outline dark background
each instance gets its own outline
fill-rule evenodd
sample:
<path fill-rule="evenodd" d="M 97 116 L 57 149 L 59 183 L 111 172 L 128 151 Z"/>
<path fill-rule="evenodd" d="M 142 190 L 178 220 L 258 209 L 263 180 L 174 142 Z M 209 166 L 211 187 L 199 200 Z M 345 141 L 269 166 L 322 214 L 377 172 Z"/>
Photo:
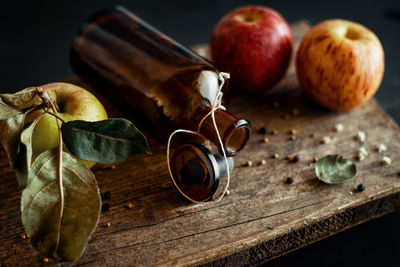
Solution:
<path fill-rule="evenodd" d="M 107 1 L 103 0 L 91 1 L 73 1 L 59 0 L 47 1 L 37 0 L 35 1 L 9 1 L 1 3 L 0 24 L 0 92 L 14 92 L 29 86 L 38 85 L 59 80 L 73 74 L 69 61 L 69 49 L 74 34 L 85 19 L 93 12 L 101 8 L 116 5 L 123 5 L 168 35 L 187 46 L 207 42 L 216 23 L 226 13 L 236 7 L 251 4 L 259 4 L 271 7 L 280 12 L 290 23 L 302 19 L 307 19 L 313 24 L 329 18 L 342 18 L 359 22 L 374 31 L 382 43 L 385 51 L 386 63 L 385 75 L 381 87 L 376 95 L 377 100 L 396 122 L 400 124 L 400 48 L 400 1 L 341 1 L 259 1 L 229 0 L 207 1 L 174 0 L 160 1 L 149 0 L 143 1 Z M 291 266 L 298 265 L 319 266 L 400 266 L 400 208 L 396 212 L 363 224 L 268 263 L 264 266 Z"/>

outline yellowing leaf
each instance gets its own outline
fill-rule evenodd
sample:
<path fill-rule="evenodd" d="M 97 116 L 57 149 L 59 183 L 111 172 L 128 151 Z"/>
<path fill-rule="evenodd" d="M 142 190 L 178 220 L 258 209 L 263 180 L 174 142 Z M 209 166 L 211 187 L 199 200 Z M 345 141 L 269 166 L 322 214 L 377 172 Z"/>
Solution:
<path fill-rule="evenodd" d="M 86 247 L 89 236 L 94 229 L 98 221 L 100 213 L 101 201 L 99 192 L 95 178 L 92 172 L 66 152 L 62 152 L 62 158 L 63 164 L 62 171 L 63 175 L 62 184 L 63 198 L 59 191 L 60 183 L 58 177 L 58 151 L 55 149 L 44 152 L 38 156 L 32 165 L 27 186 L 23 191 L 21 201 L 22 221 L 26 231 L 30 236 L 31 244 L 42 254 L 47 257 L 55 259 L 58 262 L 68 262 L 73 261 L 80 257 Z"/>

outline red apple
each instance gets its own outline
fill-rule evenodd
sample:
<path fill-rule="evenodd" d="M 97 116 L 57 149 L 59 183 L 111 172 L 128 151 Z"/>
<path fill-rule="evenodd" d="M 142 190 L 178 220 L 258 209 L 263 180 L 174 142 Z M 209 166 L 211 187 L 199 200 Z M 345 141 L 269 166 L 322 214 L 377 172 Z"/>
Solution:
<path fill-rule="evenodd" d="M 277 83 L 284 75 L 288 68 L 292 52 L 293 43 L 291 31 L 288 24 L 279 13 L 269 8 L 258 6 L 248 6 L 239 8 L 225 15 L 217 24 L 212 34 L 210 46 L 212 59 L 215 64 L 220 71 L 229 72 L 231 75 L 231 83 L 233 87 L 246 91 L 260 91 L 268 89 Z"/>
<path fill-rule="evenodd" d="M 327 20 L 315 26 L 306 34 L 301 43 L 296 58 L 296 68 L 298 81 L 301 87 L 312 100 L 326 108 L 335 111 L 346 111 L 357 107 L 363 104 L 375 94 L 380 85 L 384 71 L 384 52 L 381 43 L 374 33 L 365 27 L 357 23 L 344 20 L 337 19 L 335 20 Z"/>

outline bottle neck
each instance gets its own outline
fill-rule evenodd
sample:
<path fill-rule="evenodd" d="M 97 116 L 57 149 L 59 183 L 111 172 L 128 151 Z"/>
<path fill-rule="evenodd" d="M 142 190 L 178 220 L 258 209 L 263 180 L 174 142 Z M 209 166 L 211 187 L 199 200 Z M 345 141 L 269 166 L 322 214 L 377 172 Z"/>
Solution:
<path fill-rule="evenodd" d="M 250 126 L 250 122 L 245 119 L 239 119 L 234 116 L 225 110 L 221 109 L 217 109 L 214 114 L 219 133 L 227 156 L 233 156 L 239 153 L 247 143 L 250 135 L 251 130 Z M 212 117 L 210 114 L 204 121 L 200 129 L 200 133 L 221 149 L 216 130 L 213 123 Z"/>

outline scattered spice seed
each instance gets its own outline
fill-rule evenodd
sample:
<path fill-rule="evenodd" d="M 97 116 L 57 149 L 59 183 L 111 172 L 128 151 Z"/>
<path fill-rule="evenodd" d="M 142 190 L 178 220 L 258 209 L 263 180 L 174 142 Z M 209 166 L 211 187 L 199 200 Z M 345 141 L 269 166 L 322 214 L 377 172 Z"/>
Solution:
<path fill-rule="evenodd" d="M 365 132 L 358 130 L 357 135 L 357 140 L 362 143 L 365 142 L 366 138 L 366 136 Z"/>
<path fill-rule="evenodd" d="M 267 132 L 268 132 L 266 127 L 261 127 L 258 132 L 260 134 L 267 134 Z"/>
<path fill-rule="evenodd" d="M 351 191 L 347 192 L 349 193 L 349 195 L 353 196 L 353 192 Z"/>
<path fill-rule="evenodd" d="M 265 143 L 269 142 L 269 138 L 265 137 L 264 137 L 262 141 L 264 143 Z"/>
<path fill-rule="evenodd" d="M 26 233 L 26 239 L 29 239 L 30 237 L 28 233 Z"/>
<path fill-rule="evenodd" d="M 324 136 L 321 141 L 321 144 L 327 144 L 331 143 L 332 139 L 328 136 Z"/>
<path fill-rule="evenodd" d="M 291 160 L 292 158 L 292 156 L 291 155 L 287 155 L 286 158 L 287 160 Z"/>
<path fill-rule="evenodd" d="M 292 141 L 296 139 L 296 136 L 295 135 L 291 135 L 289 139 Z"/>
<path fill-rule="evenodd" d="M 21 237 L 21 239 L 25 240 L 26 239 L 26 235 L 24 234 L 22 234 Z"/>
<path fill-rule="evenodd" d="M 106 226 L 109 227 L 111 227 L 111 223 L 109 222 L 107 222 Z"/>
<path fill-rule="evenodd" d="M 264 159 L 260 161 L 259 164 L 260 165 L 265 165 L 266 163 L 266 161 Z"/>
<path fill-rule="evenodd" d="M 110 207 L 110 204 L 109 203 L 105 203 L 102 205 L 102 209 L 101 207 L 102 212 L 105 212 L 109 211 Z"/>
<path fill-rule="evenodd" d="M 299 110 L 297 109 L 293 109 L 292 112 L 293 115 L 297 116 L 299 114 Z"/>
<path fill-rule="evenodd" d="M 278 153 L 274 153 L 276 154 L 273 154 L 272 158 L 276 158 L 274 159 L 279 158 L 279 154 Z"/>
<path fill-rule="evenodd" d="M 228 189 L 225 193 L 226 196 L 229 196 L 230 195 L 230 191 Z"/>
<path fill-rule="evenodd" d="M 44 258 L 42 259 L 43 263 L 48 263 L 49 259 L 48 258 Z"/>
<path fill-rule="evenodd" d="M 111 169 L 115 169 L 116 167 L 117 166 L 113 165 L 112 164 Z"/>
<path fill-rule="evenodd" d="M 271 132 L 271 134 L 276 135 L 278 134 L 278 131 L 276 129 L 272 129 L 274 130 Z"/>
<path fill-rule="evenodd" d="M 295 130 L 297 129 L 292 128 L 291 130 L 290 128 L 289 134 L 294 135 L 295 135 L 297 131 Z"/>
<path fill-rule="evenodd" d="M 344 128 L 343 124 L 339 123 L 334 125 L 334 130 L 337 132 L 342 132 Z"/>
<path fill-rule="evenodd" d="M 286 184 L 292 184 L 294 181 L 293 177 L 287 177 L 286 180 Z"/>
<path fill-rule="evenodd" d="M 129 209 L 133 208 L 133 204 L 131 203 L 129 203 L 125 206 Z"/>
<path fill-rule="evenodd" d="M 111 192 L 110 191 L 106 191 L 103 195 L 103 200 L 109 200 L 111 197 Z"/>
<path fill-rule="evenodd" d="M 268 226 L 269 231 L 270 230 L 274 230 L 274 227 L 272 226 Z"/>
<path fill-rule="evenodd" d="M 245 165 L 245 166 L 250 167 L 253 165 L 252 162 L 253 161 L 247 161 Z"/>
<path fill-rule="evenodd" d="M 356 155 L 356 158 L 360 161 L 361 161 L 365 160 L 365 156 L 366 158 L 365 154 L 364 154 L 360 152 L 359 151 Z"/>
<path fill-rule="evenodd" d="M 183 225 L 183 221 L 180 220 L 179 223 L 181 225 Z"/>
<path fill-rule="evenodd" d="M 383 153 L 387 151 L 387 146 L 383 144 L 379 144 L 379 146 L 377 148 L 378 153 Z"/>
<path fill-rule="evenodd" d="M 314 163 L 316 163 L 318 161 L 318 157 L 314 157 L 312 161 Z"/>
<path fill-rule="evenodd" d="M 359 184 L 357 188 L 357 191 L 360 192 L 364 191 L 365 189 L 365 185 L 363 184 Z"/>
<path fill-rule="evenodd" d="M 279 108 L 280 105 L 279 102 L 275 101 L 273 104 L 274 109 L 275 108 Z"/>
<path fill-rule="evenodd" d="M 298 155 L 295 155 L 292 160 L 292 162 L 299 162 L 300 159 Z"/>
<path fill-rule="evenodd" d="M 385 165 L 390 165 L 392 161 L 391 158 L 390 158 L 386 156 L 385 155 L 382 159 L 382 163 Z"/>

